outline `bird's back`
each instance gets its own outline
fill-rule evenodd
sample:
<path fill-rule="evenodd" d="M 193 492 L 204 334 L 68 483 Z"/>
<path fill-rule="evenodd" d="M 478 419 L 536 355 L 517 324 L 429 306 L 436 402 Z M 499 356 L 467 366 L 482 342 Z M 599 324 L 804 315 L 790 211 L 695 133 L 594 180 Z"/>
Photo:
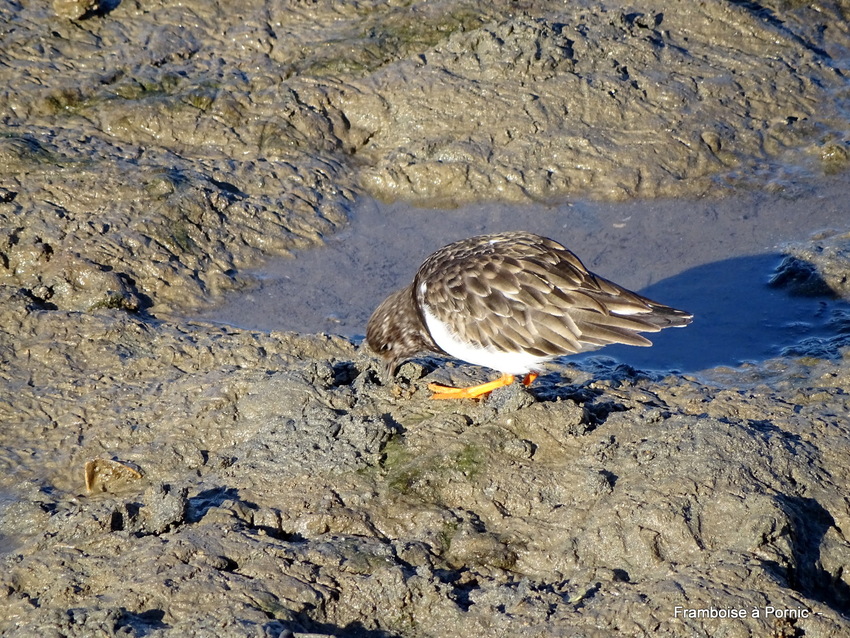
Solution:
<path fill-rule="evenodd" d="M 504 352 L 524 352 L 543 357 L 559 356 L 593 349 L 615 343 L 646 346 L 652 343 L 638 333 L 690 324 L 691 314 L 650 300 L 588 271 L 577 257 L 558 242 L 526 232 L 513 232 L 475 237 L 448 245 L 428 258 L 419 270 L 414 281 L 414 293 L 424 324 L 430 316 L 449 332 L 478 348 Z"/>

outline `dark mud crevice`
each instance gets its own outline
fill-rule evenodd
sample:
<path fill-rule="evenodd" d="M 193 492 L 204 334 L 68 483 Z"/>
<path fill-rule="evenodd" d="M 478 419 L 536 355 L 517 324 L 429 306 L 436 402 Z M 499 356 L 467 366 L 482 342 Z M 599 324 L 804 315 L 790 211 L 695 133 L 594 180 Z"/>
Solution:
<path fill-rule="evenodd" d="M 813 498 L 783 494 L 779 494 L 775 498 L 788 517 L 791 525 L 789 532 L 792 541 L 794 563 L 785 574 L 791 586 L 805 596 L 824 603 L 845 617 L 850 619 L 850 586 L 842 579 L 843 573 L 830 573 L 824 569 L 820 549 L 830 529 L 835 529 L 841 536 L 841 531 L 836 528 L 836 522 L 828 510 Z"/>
<path fill-rule="evenodd" d="M 787 255 L 782 258 L 782 262 L 777 266 L 775 271 L 768 281 L 769 285 L 787 290 L 792 295 L 806 297 L 823 297 L 834 298 L 838 296 L 837 292 L 832 289 L 814 264 L 802 260 L 793 256 Z"/>
<path fill-rule="evenodd" d="M 356 621 L 343 626 L 335 625 L 327 623 L 317 623 L 308 619 L 303 619 L 305 629 L 318 634 L 332 636 L 342 638 L 403 638 L 404 634 L 378 629 L 371 629 L 366 626 L 361 621 Z"/>
<path fill-rule="evenodd" d="M 225 487 L 207 488 L 195 496 L 188 499 L 188 505 L 186 513 L 186 520 L 190 523 L 196 523 L 203 519 L 204 517 L 211 508 L 220 506 L 227 501 L 240 502 L 238 489 Z M 250 508 L 252 504 L 245 504 Z M 255 510 L 257 506 L 253 506 Z"/>
<path fill-rule="evenodd" d="M 120 608 L 121 615 L 119 619 L 117 629 L 129 628 L 137 638 L 143 638 L 154 632 L 170 629 L 170 625 L 164 621 L 165 617 L 165 611 L 161 609 L 150 609 L 136 613 Z"/>

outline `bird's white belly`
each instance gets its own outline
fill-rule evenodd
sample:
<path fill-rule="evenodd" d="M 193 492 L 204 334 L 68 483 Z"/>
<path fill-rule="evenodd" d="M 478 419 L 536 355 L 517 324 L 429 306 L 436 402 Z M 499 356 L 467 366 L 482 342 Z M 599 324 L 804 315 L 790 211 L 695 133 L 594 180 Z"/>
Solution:
<path fill-rule="evenodd" d="M 537 356 L 522 351 L 512 352 L 504 352 L 491 347 L 480 347 L 463 341 L 452 331 L 446 323 L 440 321 L 429 310 L 427 305 L 423 304 L 422 308 L 427 329 L 435 343 L 444 351 L 453 357 L 468 363 L 491 368 L 500 372 L 521 375 L 538 369 L 539 365 L 554 358 L 550 356 Z"/>

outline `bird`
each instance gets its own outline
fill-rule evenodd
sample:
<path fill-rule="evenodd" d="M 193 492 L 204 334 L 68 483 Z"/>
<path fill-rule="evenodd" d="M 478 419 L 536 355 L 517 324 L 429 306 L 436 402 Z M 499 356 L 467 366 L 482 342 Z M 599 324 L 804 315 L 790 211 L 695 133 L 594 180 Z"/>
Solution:
<path fill-rule="evenodd" d="M 519 376 L 527 387 L 537 378 L 543 364 L 558 357 L 593 350 L 612 344 L 651 346 L 651 341 L 638 333 L 659 331 L 668 327 L 684 327 L 691 322 L 694 315 L 651 300 L 589 271 L 576 255 L 555 240 L 522 230 L 470 237 L 450 244 L 431 254 L 419 268 L 411 284 L 391 294 L 376 308 L 367 323 L 367 343 L 384 361 L 385 373 L 392 378 L 402 362 L 424 352 L 443 355 L 502 373 L 499 379 L 470 387 L 458 388 L 435 383 L 428 384 L 434 399 L 481 399 L 497 388 L 509 385 Z"/>

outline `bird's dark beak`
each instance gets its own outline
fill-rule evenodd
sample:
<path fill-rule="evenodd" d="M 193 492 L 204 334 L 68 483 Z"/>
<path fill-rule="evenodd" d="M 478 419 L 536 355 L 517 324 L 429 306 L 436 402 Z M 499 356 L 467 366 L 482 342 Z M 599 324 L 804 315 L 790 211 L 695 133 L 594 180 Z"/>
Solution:
<path fill-rule="evenodd" d="M 396 359 L 393 358 L 384 360 L 383 371 L 383 379 L 385 382 L 389 382 L 393 380 L 397 371 L 398 367 L 398 363 Z"/>

